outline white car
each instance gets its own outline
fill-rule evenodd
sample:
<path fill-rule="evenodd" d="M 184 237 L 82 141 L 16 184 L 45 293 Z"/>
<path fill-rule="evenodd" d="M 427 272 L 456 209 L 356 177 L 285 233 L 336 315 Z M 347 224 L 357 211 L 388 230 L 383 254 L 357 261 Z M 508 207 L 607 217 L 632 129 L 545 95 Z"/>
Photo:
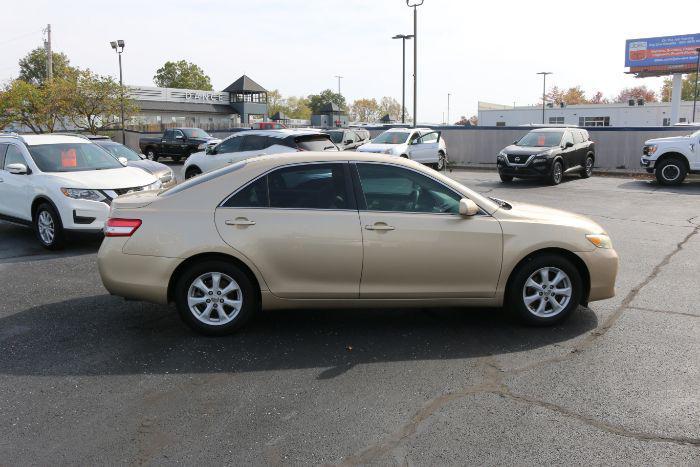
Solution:
<path fill-rule="evenodd" d="M 185 179 L 223 167 L 230 164 L 261 155 L 299 151 L 338 151 L 337 147 L 331 140 L 328 134 L 321 133 L 317 130 L 277 129 L 279 130 L 254 130 L 238 132 L 228 137 L 216 146 L 207 148 L 206 151 L 192 154 L 185 162 L 183 168 Z"/>
<path fill-rule="evenodd" d="M 652 139 L 645 141 L 640 162 L 641 166 L 649 173 L 654 173 L 660 185 L 678 185 L 682 183 L 688 173 L 700 173 L 700 130 L 689 135 Z"/>
<path fill-rule="evenodd" d="M 100 232 L 108 216 L 111 200 L 122 194 L 160 188 L 162 183 L 153 175 L 139 168 L 127 167 L 106 151 L 84 137 L 55 134 L 32 135 L 0 134 L 0 218 L 17 223 L 33 226 L 38 240 L 47 249 L 57 249 L 62 248 L 67 231 Z"/>
<path fill-rule="evenodd" d="M 447 147 L 439 131 L 435 131 L 429 128 L 392 128 L 377 136 L 368 143 L 357 148 L 358 152 L 380 153 L 407 158 L 431 166 L 438 170 L 442 170 L 446 167 L 447 155 Z"/>

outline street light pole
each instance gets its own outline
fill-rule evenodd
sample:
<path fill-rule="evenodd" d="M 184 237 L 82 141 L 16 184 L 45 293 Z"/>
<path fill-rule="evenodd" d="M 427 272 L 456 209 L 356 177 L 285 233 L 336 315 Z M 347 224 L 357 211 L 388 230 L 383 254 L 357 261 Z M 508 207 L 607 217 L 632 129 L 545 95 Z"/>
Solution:
<path fill-rule="evenodd" d="M 410 40 L 415 36 L 411 35 L 407 35 L 399 34 L 392 37 L 392 39 L 402 39 L 402 99 L 401 122 L 405 124 L 405 64 L 406 60 L 405 51 L 405 44 L 406 40 Z"/>
<path fill-rule="evenodd" d="M 418 43 L 417 26 L 417 7 L 422 5 L 424 2 L 424 0 L 416 1 L 418 0 L 406 0 L 407 6 L 412 7 L 414 11 L 414 31 L 413 35 L 414 41 L 414 79 L 413 102 L 413 127 L 415 128 L 417 125 L 417 88 L 418 84 L 417 67 L 417 47 Z"/>
<path fill-rule="evenodd" d="M 447 125 L 449 125 L 450 119 L 450 99 L 451 93 L 448 93 L 447 96 Z"/>
<path fill-rule="evenodd" d="M 543 77 L 543 81 L 542 106 L 542 124 L 545 124 L 545 107 L 546 85 L 546 76 L 552 74 L 552 72 L 539 72 L 536 74 L 544 76 Z"/>
<path fill-rule="evenodd" d="M 695 85 L 693 105 L 693 117 L 692 122 L 695 123 L 696 107 L 698 96 L 698 76 L 700 73 L 700 48 L 696 48 L 698 56 L 696 66 L 696 72 Z"/>
<path fill-rule="evenodd" d="M 122 144 L 125 144 L 125 133 L 124 110 L 124 89 L 123 85 L 122 62 L 122 54 L 125 44 L 124 40 L 118 40 L 116 41 L 111 41 L 110 44 L 115 51 L 118 55 L 119 71 L 120 95 L 121 118 L 120 120 L 121 126 L 122 140 Z"/>
<path fill-rule="evenodd" d="M 341 90 L 340 83 L 342 78 L 344 78 L 343 76 L 335 75 L 335 76 L 338 80 L 338 92 L 339 96 L 341 94 Z"/>

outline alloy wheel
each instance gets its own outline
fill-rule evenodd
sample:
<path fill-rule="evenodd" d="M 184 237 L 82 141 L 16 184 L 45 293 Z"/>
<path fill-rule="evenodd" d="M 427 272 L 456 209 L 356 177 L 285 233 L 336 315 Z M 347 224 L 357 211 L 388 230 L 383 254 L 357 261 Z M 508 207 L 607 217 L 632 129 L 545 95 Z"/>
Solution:
<path fill-rule="evenodd" d="M 227 274 L 216 272 L 207 272 L 196 278 L 189 287 L 187 295 L 187 302 L 190 312 L 200 321 L 209 325 L 223 325 L 232 321 L 240 313 L 243 303 L 242 291 L 238 283 Z"/>
<path fill-rule="evenodd" d="M 39 235 L 42 241 L 47 245 L 51 245 L 55 238 L 55 224 L 53 218 L 49 212 L 44 210 L 39 213 L 37 224 Z"/>
<path fill-rule="evenodd" d="M 556 184 L 560 183 L 562 178 L 562 167 L 561 163 L 557 162 L 555 162 L 553 169 L 553 179 Z"/>
<path fill-rule="evenodd" d="M 589 176 L 592 174 L 593 168 L 594 163 L 592 158 L 590 157 L 589 156 L 586 160 L 586 164 L 585 169 L 587 175 Z"/>
<path fill-rule="evenodd" d="M 543 267 L 532 273 L 523 286 L 522 297 L 524 303 L 529 312 L 538 317 L 546 318 L 555 316 L 562 312 L 570 303 L 572 292 L 572 282 L 568 275 L 561 269 L 554 267 Z"/>
<path fill-rule="evenodd" d="M 675 182 L 679 177 L 681 173 L 680 169 L 677 165 L 669 164 L 663 167 L 661 173 L 663 178 L 668 182 Z"/>

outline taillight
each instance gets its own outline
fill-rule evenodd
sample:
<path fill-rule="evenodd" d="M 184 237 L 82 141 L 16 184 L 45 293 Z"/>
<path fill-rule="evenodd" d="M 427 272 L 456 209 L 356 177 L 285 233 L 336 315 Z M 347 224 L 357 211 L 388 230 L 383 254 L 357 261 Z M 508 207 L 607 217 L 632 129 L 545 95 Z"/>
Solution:
<path fill-rule="evenodd" d="M 143 222 L 139 219 L 108 218 L 106 222 L 103 230 L 106 237 L 129 237 L 139 228 L 142 223 Z"/>

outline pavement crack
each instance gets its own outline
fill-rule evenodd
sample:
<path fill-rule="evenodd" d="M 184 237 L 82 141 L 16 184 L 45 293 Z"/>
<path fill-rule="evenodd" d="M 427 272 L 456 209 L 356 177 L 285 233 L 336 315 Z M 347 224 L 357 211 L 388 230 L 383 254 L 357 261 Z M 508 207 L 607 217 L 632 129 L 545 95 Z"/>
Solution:
<path fill-rule="evenodd" d="M 668 227 L 693 228 L 692 224 L 687 226 L 685 225 L 671 224 L 660 222 L 645 220 L 641 219 L 623 218 L 616 217 L 589 213 L 584 214 L 590 217 L 596 217 L 611 220 L 615 220 L 629 222 L 638 222 L 640 223 L 656 225 Z"/>
<path fill-rule="evenodd" d="M 695 318 L 700 318 L 700 315 L 689 313 L 675 311 L 650 308 L 635 306 L 630 306 L 629 309 L 632 310 L 636 310 L 648 312 L 667 314 L 672 315 L 688 317 Z"/>

